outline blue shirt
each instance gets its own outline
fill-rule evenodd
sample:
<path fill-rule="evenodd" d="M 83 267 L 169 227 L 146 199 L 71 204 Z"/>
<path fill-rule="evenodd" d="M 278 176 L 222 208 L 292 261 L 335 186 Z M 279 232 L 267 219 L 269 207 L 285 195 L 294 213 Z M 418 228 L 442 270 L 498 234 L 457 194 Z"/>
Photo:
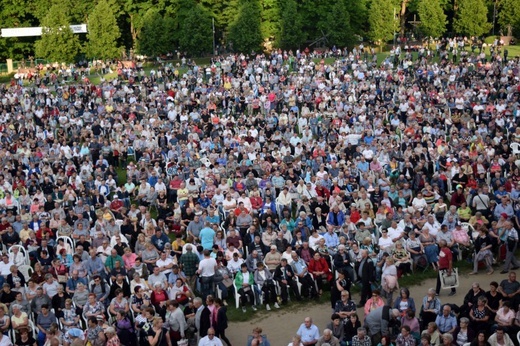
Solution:
<path fill-rule="evenodd" d="M 201 244 L 205 250 L 211 250 L 214 243 L 215 232 L 212 228 L 206 227 L 200 231 L 199 237 L 201 242 Z"/>
<path fill-rule="evenodd" d="M 303 273 L 305 268 L 307 268 L 307 266 L 304 261 L 301 258 L 296 261 L 293 261 L 292 266 L 294 271 L 296 275 L 299 275 Z"/>
<path fill-rule="evenodd" d="M 335 233 L 330 234 L 329 232 L 326 232 L 323 236 L 325 240 L 326 246 L 329 248 L 334 248 L 338 246 L 339 244 L 339 240 L 337 234 Z"/>
<path fill-rule="evenodd" d="M 440 315 L 436 318 L 435 322 L 437 325 L 440 333 L 442 334 L 447 332 L 453 329 L 457 326 L 457 322 L 455 317 L 450 315 L 448 315 L 448 317 L 443 316 L 445 315 Z"/>
<path fill-rule="evenodd" d="M 105 268 L 103 262 L 100 257 L 96 257 L 93 260 L 91 256 L 86 262 L 85 267 L 89 275 L 93 275 L 95 273 L 99 275 L 103 275 L 104 273 Z"/>
<path fill-rule="evenodd" d="M 318 340 L 320 336 L 318 327 L 313 324 L 308 328 L 306 327 L 305 323 L 302 323 L 299 328 L 297 332 L 297 334 L 301 337 L 301 341 L 304 342 L 309 342 L 316 341 Z"/>

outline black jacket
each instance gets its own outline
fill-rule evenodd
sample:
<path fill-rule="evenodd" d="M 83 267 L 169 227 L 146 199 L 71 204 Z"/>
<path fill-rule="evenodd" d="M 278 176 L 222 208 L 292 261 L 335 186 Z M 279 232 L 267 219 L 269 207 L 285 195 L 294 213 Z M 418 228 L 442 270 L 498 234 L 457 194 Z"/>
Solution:
<path fill-rule="evenodd" d="M 367 258 L 365 263 L 362 269 L 361 281 L 363 284 L 367 284 L 375 281 L 375 271 L 376 273 L 375 267 L 373 261 L 369 258 Z M 360 263 L 356 263 L 356 273 L 358 273 L 358 271 Z"/>
<path fill-rule="evenodd" d="M 278 281 L 282 281 L 284 278 L 282 267 L 281 265 L 278 265 L 274 273 L 274 280 Z M 291 275 L 290 278 L 287 274 L 286 279 L 289 282 L 291 282 L 294 277 L 295 277 L 294 272 L 291 266 L 290 265 L 286 265 L 286 273 L 290 274 Z"/>
<path fill-rule="evenodd" d="M 227 308 L 225 306 L 221 306 L 218 310 L 217 315 L 217 323 L 215 327 L 215 330 L 219 331 L 223 331 L 228 328 Z"/>
<path fill-rule="evenodd" d="M 200 329 L 198 332 L 201 338 L 206 336 L 209 328 L 211 327 L 210 315 L 211 313 L 208 307 L 206 306 L 205 306 L 202 311 L 200 317 Z"/>

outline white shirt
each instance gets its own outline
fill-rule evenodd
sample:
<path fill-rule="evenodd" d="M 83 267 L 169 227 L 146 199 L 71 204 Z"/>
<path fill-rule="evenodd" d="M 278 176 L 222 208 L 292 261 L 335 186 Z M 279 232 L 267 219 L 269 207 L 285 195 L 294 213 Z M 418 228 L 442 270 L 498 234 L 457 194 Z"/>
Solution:
<path fill-rule="evenodd" d="M 9 256 L 9 261 L 10 263 L 14 263 L 14 265 L 18 266 L 18 267 L 24 264 L 25 264 L 25 257 L 23 253 L 19 251 L 19 252 L 15 254 L 14 252 L 10 253 Z"/>
<path fill-rule="evenodd" d="M 210 277 L 214 275 L 217 264 L 216 260 L 213 258 L 204 258 L 203 260 L 199 262 L 199 270 L 201 271 L 200 276 L 203 277 Z"/>
<path fill-rule="evenodd" d="M 199 340 L 198 346 L 223 346 L 223 345 L 219 338 L 215 336 L 213 336 L 213 339 L 210 339 L 209 336 L 206 336 Z"/>
<path fill-rule="evenodd" d="M 10 273 L 10 268 L 14 263 L 10 261 L 6 264 L 4 261 L 0 261 L 0 275 L 4 276 L 8 276 L 11 272 Z"/>
<path fill-rule="evenodd" d="M 160 268 L 160 267 L 167 266 L 174 263 L 174 262 L 171 258 L 167 258 L 164 260 L 160 259 L 156 261 L 156 266 Z M 161 271 L 166 275 L 167 275 L 173 271 L 170 269 L 172 268 Z"/>
<path fill-rule="evenodd" d="M 393 242 L 391 238 L 387 236 L 386 240 L 384 237 L 379 238 L 378 244 L 382 250 L 388 247 L 393 245 Z"/>

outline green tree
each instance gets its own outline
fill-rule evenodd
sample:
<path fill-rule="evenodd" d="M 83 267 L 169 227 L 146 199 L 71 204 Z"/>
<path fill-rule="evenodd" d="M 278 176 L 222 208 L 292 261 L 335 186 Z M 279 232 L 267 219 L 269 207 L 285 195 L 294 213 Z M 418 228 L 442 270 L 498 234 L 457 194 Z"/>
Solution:
<path fill-rule="evenodd" d="M 394 11 L 393 2 L 390 0 L 374 0 L 371 4 L 368 14 L 369 31 L 368 34 L 371 40 L 381 45 L 387 41 L 393 39 L 394 34 L 398 28 L 398 23 L 394 17 Z"/>
<path fill-rule="evenodd" d="M 165 30 L 166 24 L 161 14 L 155 9 L 149 9 L 143 17 L 143 22 L 144 24 L 140 31 L 137 43 L 137 48 L 140 53 L 151 57 L 155 57 L 167 52 L 168 48 L 164 40 L 165 36 Z"/>
<path fill-rule="evenodd" d="M 458 8 L 456 12 L 453 24 L 453 27 L 456 33 L 471 36 L 481 36 L 489 32 L 492 26 L 492 24 L 488 22 L 487 15 L 488 11 L 486 6 L 484 0 L 458 0 Z"/>
<path fill-rule="evenodd" d="M 151 9 L 158 12 L 162 10 L 163 6 L 155 3 L 149 0 L 116 0 L 121 8 L 121 16 L 124 21 L 128 22 L 132 43 L 132 45 L 135 49 L 139 44 L 139 37 L 143 28 L 145 24 L 145 17 L 149 10 Z"/>
<path fill-rule="evenodd" d="M 283 49 L 291 49 L 298 48 L 305 40 L 305 35 L 303 31 L 302 17 L 298 10 L 298 8 L 296 0 L 285 0 L 285 1 L 281 10 L 281 17 L 280 24 L 281 28 L 280 35 L 277 36 L 276 45 Z"/>
<path fill-rule="evenodd" d="M 100 1 L 96 6 L 89 17 L 88 26 L 88 40 L 86 52 L 89 58 L 108 59 L 115 58 L 120 55 L 120 50 L 117 46 L 117 41 L 121 35 L 120 32 L 115 15 L 108 3 L 104 1 Z"/>
<path fill-rule="evenodd" d="M 184 51 L 193 56 L 200 56 L 212 50 L 212 20 L 209 13 L 199 5 L 192 7 L 187 14 L 186 20 L 180 23 L 179 34 L 179 46 L 182 51 Z"/>
<path fill-rule="evenodd" d="M 83 0 L 79 1 L 69 0 L 34 0 L 30 1 L 25 1 L 26 5 L 30 8 L 33 14 L 43 23 L 49 9 L 54 5 L 59 5 L 65 12 L 71 24 L 82 24 L 87 22 L 88 16 L 92 11 L 95 5 L 96 0 Z"/>
<path fill-rule="evenodd" d="M 278 0 L 260 0 L 261 8 L 261 30 L 262 38 L 266 38 L 277 37 L 280 33 L 280 5 Z"/>
<path fill-rule="evenodd" d="M 435 38 L 440 37 L 446 32 L 446 26 L 447 20 L 441 2 L 438 0 L 420 0 L 417 10 L 419 15 L 420 22 L 420 29 L 426 36 L 430 36 Z"/>
<path fill-rule="evenodd" d="M 318 23 L 318 27 L 326 36 L 328 45 L 335 45 L 342 48 L 352 41 L 352 31 L 350 25 L 350 17 L 344 0 L 337 0 L 329 3 L 331 7 L 326 11 L 326 15 Z"/>
<path fill-rule="evenodd" d="M 233 45 L 233 49 L 238 52 L 250 53 L 252 51 L 258 51 L 262 42 L 261 27 L 261 9 L 257 0 L 244 0 L 240 7 L 236 18 L 231 25 L 229 31 L 229 40 Z"/>
<path fill-rule="evenodd" d="M 22 0 L 3 0 L 0 9 L 0 22 L 4 28 L 28 27 L 39 26 L 39 21 L 34 16 L 26 2 Z M 37 38 L 31 37 L 23 37 L 19 38 L 0 38 L 0 60 L 11 58 L 18 60 L 22 59 L 34 54 L 34 43 Z"/>
<path fill-rule="evenodd" d="M 70 23 L 66 13 L 66 8 L 59 5 L 53 5 L 42 22 L 42 34 L 41 39 L 37 41 L 35 45 L 36 55 L 43 58 L 56 62 L 73 62 L 80 49 L 80 45 L 78 37 L 74 34 L 70 28 Z"/>
<path fill-rule="evenodd" d="M 349 12 L 350 24 L 353 33 L 361 36 L 365 36 L 368 29 L 367 23 L 368 19 L 367 0 L 345 0 L 345 5 Z"/>
<path fill-rule="evenodd" d="M 516 0 L 502 0 L 499 2 L 498 23 L 507 36 L 514 35 L 518 37 L 520 34 L 520 1 Z"/>

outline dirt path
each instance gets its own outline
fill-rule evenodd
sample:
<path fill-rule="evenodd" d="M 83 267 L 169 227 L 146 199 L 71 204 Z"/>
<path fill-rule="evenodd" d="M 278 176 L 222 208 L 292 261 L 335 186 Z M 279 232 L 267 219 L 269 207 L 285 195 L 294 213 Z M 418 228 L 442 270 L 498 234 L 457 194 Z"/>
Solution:
<path fill-rule="evenodd" d="M 248 321 L 236 323 L 231 323 L 226 334 L 234 346 L 241 346 L 246 345 L 247 336 L 251 334 L 252 329 L 257 326 L 261 327 L 273 346 L 285 346 L 289 343 L 306 316 L 311 316 L 318 327 L 323 330 L 330 319 L 332 313 L 329 301 L 314 305 L 307 305 L 295 310 L 292 307 L 290 311 L 287 309 L 273 310 L 269 312 L 263 311 L 258 313 L 258 317 Z M 489 288 L 489 282 L 494 281 L 499 282 L 507 278 L 507 274 L 499 274 L 502 268 L 495 268 L 495 273 L 492 275 L 487 275 L 483 269 L 477 276 L 464 275 L 460 277 L 460 285 L 457 289 L 457 294 L 450 297 L 448 296 L 449 290 L 441 291 L 440 297 L 441 303 L 453 303 L 461 306 L 464 297 L 471 287 L 473 282 L 479 282 L 481 287 L 488 292 Z M 413 297 L 418 311 L 420 309 L 422 300 L 426 294 L 428 288 L 435 287 L 436 279 L 428 279 L 418 286 L 414 286 L 410 289 L 412 298 Z M 355 302 L 359 302 L 359 294 L 355 294 L 353 298 Z M 363 310 L 361 307 L 358 311 L 359 317 L 363 316 Z M 396 296 L 394 293 L 394 300 Z"/>

